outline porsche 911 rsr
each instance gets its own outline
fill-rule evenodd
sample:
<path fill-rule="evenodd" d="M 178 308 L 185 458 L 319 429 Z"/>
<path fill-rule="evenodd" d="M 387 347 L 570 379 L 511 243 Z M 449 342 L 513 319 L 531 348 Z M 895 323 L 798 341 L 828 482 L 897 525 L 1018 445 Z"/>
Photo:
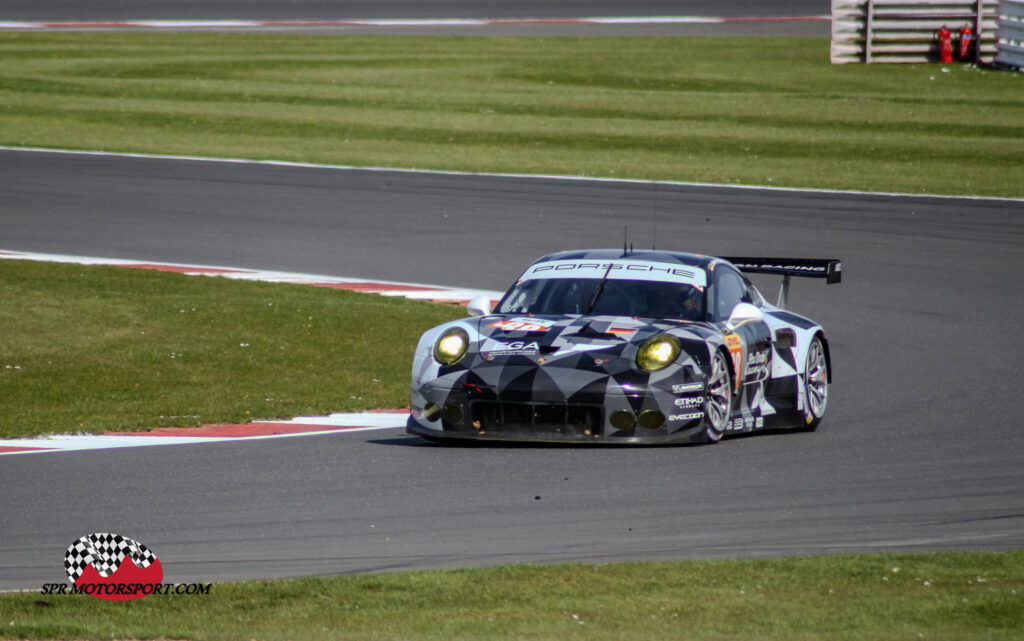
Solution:
<path fill-rule="evenodd" d="M 551 254 L 532 263 L 491 311 L 488 299 L 470 301 L 470 317 L 433 328 L 421 337 L 413 359 L 409 432 L 433 440 L 459 439 L 588 443 L 715 443 L 725 435 L 775 429 L 815 429 L 825 415 L 831 378 L 831 358 L 825 333 L 815 322 L 783 309 L 791 276 L 823 278 L 829 283 L 840 282 L 841 262 L 829 259 L 721 258 L 665 251 L 585 250 Z M 741 272 L 774 274 L 784 277 L 779 306 L 769 304 Z"/>

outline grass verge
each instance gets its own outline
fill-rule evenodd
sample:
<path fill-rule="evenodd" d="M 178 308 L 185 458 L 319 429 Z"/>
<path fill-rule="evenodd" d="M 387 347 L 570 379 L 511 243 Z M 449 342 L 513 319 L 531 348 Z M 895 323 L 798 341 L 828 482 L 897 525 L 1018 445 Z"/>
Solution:
<path fill-rule="evenodd" d="M 426 303 L 298 285 L 256 283 L 118 268 L 0 260 L 0 392 L 0 437 L 81 431 L 142 430 L 162 426 L 184 426 L 386 407 L 407 407 L 412 351 L 421 332 L 440 322 L 465 315 L 463 310 Z"/>
<path fill-rule="evenodd" d="M 288 36 L 245 34 L 0 33 L 0 144 L 454 170 L 535 173 L 888 191 L 1024 197 L 1024 128 L 1019 117 L 1024 78 L 963 65 L 830 65 L 827 39 L 664 38 L 497 38 Z"/>
<path fill-rule="evenodd" d="M 1024 634 L 1024 551 L 1009 552 L 955 552 L 913 555 L 872 555 L 730 561 L 537 566 L 513 565 L 493 568 L 417 572 L 394 575 L 332 577 L 213 585 L 208 596 L 150 596 L 134 602 L 111 603 L 84 595 L 0 594 L 1 636 L 30 639 L 171 638 L 222 640 L 325 639 L 405 640 L 572 639 L 784 640 L 919 641 L 1012 640 Z"/>

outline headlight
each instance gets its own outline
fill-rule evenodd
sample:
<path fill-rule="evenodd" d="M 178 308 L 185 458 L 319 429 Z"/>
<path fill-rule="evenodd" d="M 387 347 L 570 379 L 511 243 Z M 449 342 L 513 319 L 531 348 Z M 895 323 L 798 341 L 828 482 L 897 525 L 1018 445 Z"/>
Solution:
<path fill-rule="evenodd" d="M 446 365 L 453 365 L 459 361 L 465 356 L 469 343 L 469 338 L 467 332 L 461 328 L 455 327 L 447 330 L 441 335 L 435 344 L 433 352 L 434 358 L 440 363 Z"/>
<path fill-rule="evenodd" d="M 681 351 L 681 346 L 679 340 L 672 336 L 663 334 L 653 337 L 645 342 L 638 351 L 636 359 L 637 365 L 642 369 L 649 372 L 657 371 L 663 369 L 675 361 Z"/>

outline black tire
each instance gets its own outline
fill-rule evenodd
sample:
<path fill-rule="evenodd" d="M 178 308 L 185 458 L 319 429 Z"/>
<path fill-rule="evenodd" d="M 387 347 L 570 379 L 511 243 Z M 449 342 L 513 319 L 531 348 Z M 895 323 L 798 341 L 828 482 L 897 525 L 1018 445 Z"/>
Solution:
<path fill-rule="evenodd" d="M 813 340 L 808 350 L 804 373 L 804 387 L 806 407 L 805 416 L 806 424 L 804 428 L 807 431 L 813 431 L 817 429 L 824 417 L 827 409 L 829 380 L 829 369 L 824 344 L 819 334 Z"/>
<path fill-rule="evenodd" d="M 732 380 L 727 360 L 722 351 L 717 351 L 711 361 L 705 388 L 705 427 L 702 442 L 707 443 L 716 443 L 721 439 L 728 427 L 732 404 Z"/>

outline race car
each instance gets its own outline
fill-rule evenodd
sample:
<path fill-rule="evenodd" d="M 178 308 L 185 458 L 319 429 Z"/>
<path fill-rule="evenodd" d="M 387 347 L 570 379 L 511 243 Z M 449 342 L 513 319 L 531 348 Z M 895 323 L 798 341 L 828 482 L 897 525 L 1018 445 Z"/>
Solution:
<path fill-rule="evenodd" d="M 832 370 L 829 343 L 820 325 L 784 309 L 792 276 L 820 278 L 830 284 L 841 282 L 840 260 L 742 257 L 722 258 L 678 252 L 598 249 L 560 252 L 539 258 L 523 272 L 492 310 L 485 296 L 469 301 L 469 317 L 440 325 L 423 334 L 414 353 L 407 432 L 432 440 L 484 440 L 606 444 L 715 443 L 728 435 L 778 429 L 815 430 L 825 416 Z M 778 304 L 769 304 L 743 273 L 775 274 L 783 278 Z"/>

